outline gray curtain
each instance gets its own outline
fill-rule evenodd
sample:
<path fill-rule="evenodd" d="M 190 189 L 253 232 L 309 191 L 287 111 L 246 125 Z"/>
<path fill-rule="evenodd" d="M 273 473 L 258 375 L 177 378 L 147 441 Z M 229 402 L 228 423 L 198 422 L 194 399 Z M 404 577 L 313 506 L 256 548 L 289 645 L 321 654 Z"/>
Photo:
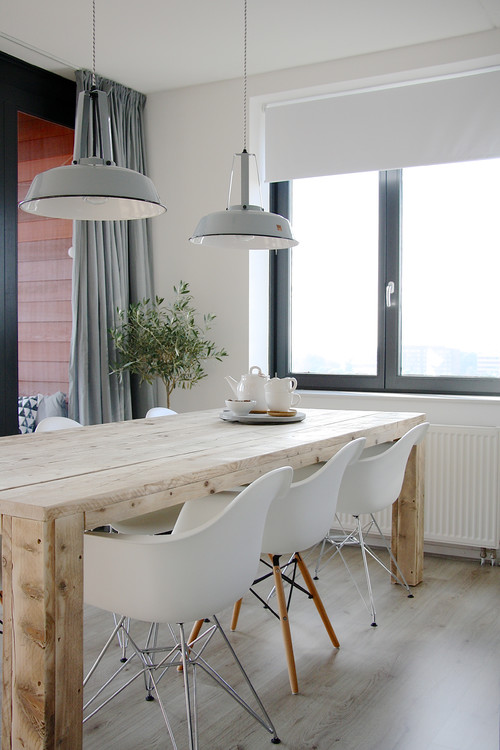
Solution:
<path fill-rule="evenodd" d="M 83 424 L 95 424 L 142 417 L 155 402 L 156 390 L 146 384 L 139 387 L 137 381 L 125 374 L 121 382 L 116 375 L 110 375 L 111 364 L 117 358 L 107 330 L 118 324 L 116 308 L 126 309 L 130 303 L 153 296 L 152 252 L 147 219 L 115 222 L 95 222 L 75 221 L 73 242 L 74 252 L 73 275 L 73 323 L 69 378 L 69 415 Z M 146 96 L 96 75 L 96 87 L 108 93 L 114 161 L 117 165 L 145 173 L 145 153 L 143 127 L 143 114 Z M 92 88 L 92 74 L 89 70 L 76 71 L 77 91 Z"/>

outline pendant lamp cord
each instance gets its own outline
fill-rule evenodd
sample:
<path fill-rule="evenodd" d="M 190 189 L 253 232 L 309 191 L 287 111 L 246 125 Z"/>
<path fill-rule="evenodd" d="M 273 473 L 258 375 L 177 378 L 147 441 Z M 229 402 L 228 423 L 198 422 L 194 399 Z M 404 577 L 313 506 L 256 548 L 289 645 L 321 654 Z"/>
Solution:
<path fill-rule="evenodd" d="M 247 0 L 244 0 L 244 44 L 243 67 L 243 151 L 246 152 L 247 148 Z"/>
<path fill-rule="evenodd" d="M 96 23 L 95 4 L 95 0 L 93 0 L 92 7 L 92 87 L 96 89 L 96 57 L 95 53 L 96 47 Z"/>

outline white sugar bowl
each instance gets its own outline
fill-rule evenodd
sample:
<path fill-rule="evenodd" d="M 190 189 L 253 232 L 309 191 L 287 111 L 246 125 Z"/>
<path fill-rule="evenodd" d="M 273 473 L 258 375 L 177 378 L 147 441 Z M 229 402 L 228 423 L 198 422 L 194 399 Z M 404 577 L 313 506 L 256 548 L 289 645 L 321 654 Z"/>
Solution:
<path fill-rule="evenodd" d="M 227 408 L 234 414 L 238 416 L 243 416 L 247 415 L 255 408 L 256 404 L 256 400 L 246 399 L 227 399 L 225 402 Z"/>

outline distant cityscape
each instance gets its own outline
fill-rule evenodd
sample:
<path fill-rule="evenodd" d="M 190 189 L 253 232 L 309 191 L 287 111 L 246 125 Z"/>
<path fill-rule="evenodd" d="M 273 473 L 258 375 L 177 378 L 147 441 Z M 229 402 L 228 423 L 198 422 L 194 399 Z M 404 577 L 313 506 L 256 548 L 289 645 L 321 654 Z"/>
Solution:
<path fill-rule="evenodd" d="M 401 375 L 406 376 L 443 377 L 473 377 L 500 378 L 500 356 L 481 355 L 471 352 L 465 352 L 458 349 L 442 346 L 404 346 L 403 350 Z M 320 355 L 309 355 L 303 357 L 293 356 L 292 370 L 296 372 L 305 372 L 321 374 L 360 375 L 375 375 L 375 363 L 363 363 L 359 361 L 338 361 L 328 360 Z"/>
<path fill-rule="evenodd" d="M 479 355 L 475 353 L 447 347 L 407 346 L 403 348 L 402 375 L 417 375 L 441 377 L 489 377 L 500 378 L 500 356 Z"/>

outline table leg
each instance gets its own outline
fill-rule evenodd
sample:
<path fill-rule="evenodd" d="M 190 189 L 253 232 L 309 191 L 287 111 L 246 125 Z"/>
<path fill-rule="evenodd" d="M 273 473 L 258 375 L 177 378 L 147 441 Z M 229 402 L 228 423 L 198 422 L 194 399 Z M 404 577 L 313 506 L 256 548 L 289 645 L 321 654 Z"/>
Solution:
<path fill-rule="evenodd" d="M 83 514 L 77 514 L 45 522 L 6 516 L 2 517 L 2 548 L 4 611 L 2 734 L 2 750 L 25 748 L 31 750 L 82 750 L 83 661 Z"/>
<path fill-rule="evenodd" d="M 407 582 L 411 586 L 419 584 L 423 579 L 423 557 L 424 489 L 425 459 L 425 445 L 421 443 L 413 448 L 408 460 L 401 494 L 392 507 L 392 535 L 391 548 L 401 570 Z"/>

